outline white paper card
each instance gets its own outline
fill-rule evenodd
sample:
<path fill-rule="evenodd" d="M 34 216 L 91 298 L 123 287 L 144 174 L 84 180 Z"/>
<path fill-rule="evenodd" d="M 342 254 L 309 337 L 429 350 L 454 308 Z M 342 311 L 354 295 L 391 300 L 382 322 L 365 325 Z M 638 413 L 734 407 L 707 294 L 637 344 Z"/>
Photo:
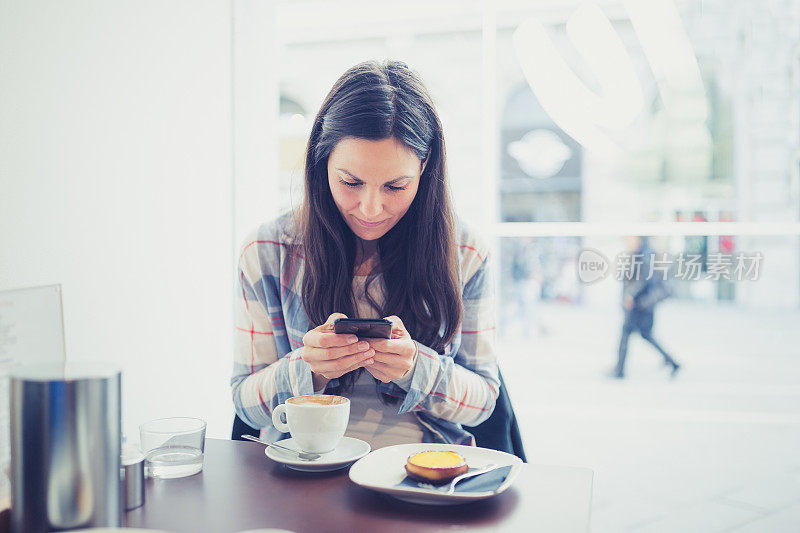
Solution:
<path fill-rule="evenodd" d="M 4 291 L 0 291 L 0 509 L 8 507 L 10 498 L 10 482 L 7 474 L 10 460 L 10 411 L 9 370 L 13 364 L 65 362 L 65 348 L 61 292 L 61 285 L 44 286 Z"/>

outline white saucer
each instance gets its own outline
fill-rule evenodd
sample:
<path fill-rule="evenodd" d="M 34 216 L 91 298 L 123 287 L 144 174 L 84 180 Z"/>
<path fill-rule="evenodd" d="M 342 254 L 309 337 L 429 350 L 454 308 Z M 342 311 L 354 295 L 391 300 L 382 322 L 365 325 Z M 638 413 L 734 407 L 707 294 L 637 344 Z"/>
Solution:
<path fill-rule="evenodd" d="M 283 464 L 292 469 L 307 472 L 321 472 L 337 470 L 345 467 L 368 454 L 371 449 L 369 444 L 359 439 L 348 437 L 343 437 L 338 446 L 332 451 L 321 455 L 319 459 L 311 461 L 304 461 L 289 453 L 270 446 L 265 448 L 265 455 L 275 461 Z M 282 446 L 300 451 L 292 437 L 278 442 Z"/>
<path fill-rule="evenodd" d="M 436 505 L 451 505 L 489 498 L 506 490 L 512 483 L 522 467 L 522 460 L 511 454 L 490 449 L 468 446 L 432 443 L 420 443 L 389 446 L 374 451 L 354 464 L 350 469 L 349 476 L 353 482 L 366 488 L 385 493 L 401 500 L 413 503 Z M 475 492 L 458 492 L 447 494 L 435 488 L 421 488 L 398 486 L 406 477 L 405 465 L 409 456 L 427 450 L 444 450 L 453 451 L 463 456 L 471 468 L 480 468 L 491 463 L 501 466 L 512 466 L 508 475 L 501 485 L 493 491 Z"/>

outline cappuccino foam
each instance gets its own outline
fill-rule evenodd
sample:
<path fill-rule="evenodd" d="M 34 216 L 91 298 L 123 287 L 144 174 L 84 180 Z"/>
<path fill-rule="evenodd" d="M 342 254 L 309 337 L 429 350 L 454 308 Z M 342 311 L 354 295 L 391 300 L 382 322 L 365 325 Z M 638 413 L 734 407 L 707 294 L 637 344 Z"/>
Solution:
<path fill-rule="evenodd" d="M 321 395 L 310 395 L 293 397 L 288 399 L 287 402 L 296 405 L 312 405 L 327 406 L 343 404 L 347 402 L 347 398 L 334 395 Z"/>

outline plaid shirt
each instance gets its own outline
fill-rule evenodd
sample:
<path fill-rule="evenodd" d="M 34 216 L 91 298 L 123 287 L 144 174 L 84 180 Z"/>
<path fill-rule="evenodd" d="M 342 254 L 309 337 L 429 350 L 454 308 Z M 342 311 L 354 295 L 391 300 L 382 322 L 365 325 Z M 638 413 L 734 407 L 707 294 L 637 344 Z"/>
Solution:
<path fill-rule="evenodd" d="M 241 246 L 238 267 L 234 362 L 231 382 L 233 401 L 237 415 L 253 428 L 262 428 L 263 437 L 276 440 L 283 435 L 272 426 L 271 414 L 273 409 L 290 397 L 314 393 L 309 365 L 302 358 L 302 338 L 311 327 L 300 299 L 304 262 L 300 237 L 295 233 L 291 215 L 287 213 L 253 231 Z M 462 288 L 463 318 L 453 340 L 441 354 L 420 343 L 414 366 L 402 379 L 378 384 L 379 391 L 402 399 L 398 413 L 413 412 L 423 428 L 424 441 L 474 445 L 474 438 L 461 424 L 474 426 L 487 419 L 493 411 L 499 387 L 495 342 L 493 287 L 488 265 L 488 248 L 460 224 L 457 234 L 460 284 Z M 335 378 L 327 386 L 335 387 L 339 383 Z"/>

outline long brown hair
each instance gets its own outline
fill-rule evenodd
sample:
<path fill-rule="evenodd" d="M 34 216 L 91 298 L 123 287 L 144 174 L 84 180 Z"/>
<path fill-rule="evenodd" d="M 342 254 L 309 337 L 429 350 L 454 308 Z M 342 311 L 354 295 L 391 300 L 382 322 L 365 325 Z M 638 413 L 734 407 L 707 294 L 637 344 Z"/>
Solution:
<path fill-rule="evenodd" d="M 352 318 L 357 309 L 352 288 L 356 256 L 356 237 L 347 225 L 333 200 L 328 181 L 327 160 L 339 141 L 347 137 L 381 140 L 393 137 L 410 148 L 422 162 L 427 160 L 415 198 L 405 215 L 379 241 L 378 245 L 387 297 L 381 307 L 369 300 L 382 316 L 398 315 L 414 339 L 440 352 L 451 342 L 461 321 L 462 307 L 455 236 L 455 221 L 446 180 L 445 150 L 442 127 L 431 97 L 418 74 L 400 61 L 367 61 L 352 67 L 338 79 L 324 101 L 314 121 L 307 147 L 305 165 L 305 197 L 298 217 L 305 259 L 302 289 L 303 306 L 313 328 L 322 324 L 332 312 L 341 312 Z M 357 377 L 350 374 L 340 377 L 340 384 L 347 389 Z"/>

